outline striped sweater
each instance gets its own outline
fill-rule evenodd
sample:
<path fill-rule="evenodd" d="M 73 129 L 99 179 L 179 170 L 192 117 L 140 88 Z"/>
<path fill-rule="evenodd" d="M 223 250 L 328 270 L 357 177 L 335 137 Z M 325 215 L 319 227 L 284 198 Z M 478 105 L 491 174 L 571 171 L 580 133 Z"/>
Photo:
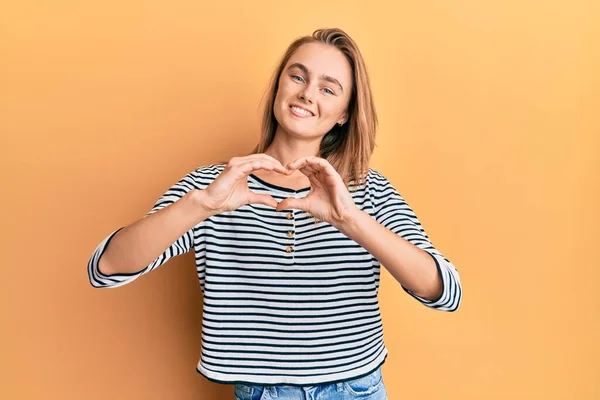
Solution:
<path fill-rule="evenodd" d="M 388 352 L 384 343 L 382 322 L 378 302 L 380 262 L 358 244 L 326 222 L 315 223 L 314 218 L 304 211 L 294 209 L 279 211 L 261 204 L 248 204 L 237 209 L 207 218 L 180 237 L 152 262 L 137 273 L 103 275 L 98 268 L 99 260 L 119 228 L 110 234 L 97 246 L 88 263 L 88 272 L 91 285 L 98 288 L 115 288 L 129 283 L 164 264 L 170 259 L 193 249 L 199 282 L 203 295 L 201 355 L 196 370 L 210 380 L 220 383 L 250 383 L 266 385 L 317 385 L 350 379 L 369 373 L 385 362 Z M 434 259 L 443 282 L 443 293 L 434 302 L 421 298 L 403 287 L 404 291 L 428 308 L 443 311 L 456 311 L 461 301 L 461 285 L 457 270 L 432 244 L 413 211 L 390 182 L 378 171 L 370 169 L 365 182 L 351 193 L 357 206 L 386 227 L 427 252 Z M 225 169 L 225 164 L 212 164 L 200 167 L 186 175 L 165 192 L 146 216 L 172 204 L 192 189 L 204 189 Z M 249 187 L 253 192 L 271 194 L 278 202 L 288 197 L 303 198 L 309 193 L 310 187 L 295 190 L 268 183 L 252 174 L 247 177 Z"/>

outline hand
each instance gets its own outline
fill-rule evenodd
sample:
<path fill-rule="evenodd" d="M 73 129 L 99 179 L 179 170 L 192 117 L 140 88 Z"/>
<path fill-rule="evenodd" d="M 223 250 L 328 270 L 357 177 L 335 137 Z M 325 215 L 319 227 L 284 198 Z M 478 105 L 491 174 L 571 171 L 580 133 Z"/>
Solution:
<path fill-rule="evenodd" d="M 292 171 L 299 169 L 302 173 L 308 177 L 311 183 L 311 189 L 308 195 L 301 199 L 287 198 L 280 202 L 277 206 L 278 211 L 285 209 L 299 209 L 308 212 L 319 220 L 327 222 L 335 226 L 342 223 L 347 222 L 352 219 L 357 211 L 360 211 L 356 205 L 342 178 L 334 168 L 327 160 L 317 157 L 303 157 L 287 165 L 288 170 Z"/>
<path fill-rule="evenodd" d="M 220 175 L 205 189 L 200 192 L 203 196 L 202 204 L 205 209 L 213 214 L 217 214 L 228 211 L 232 211 L 246 204 L 262 204 L 276 208 L 278 203 L 273 197 L 267 194 L 258 194 L 251 191 L 248 186 L 247 179 L 248 175 L 257 170 L 265 170 L 274 171 L 284 175 L 289 175 L 292 171 L 288 170 L 276 159 L 268 155 L 262 153 L 241 157 L 232 157 Z"/>

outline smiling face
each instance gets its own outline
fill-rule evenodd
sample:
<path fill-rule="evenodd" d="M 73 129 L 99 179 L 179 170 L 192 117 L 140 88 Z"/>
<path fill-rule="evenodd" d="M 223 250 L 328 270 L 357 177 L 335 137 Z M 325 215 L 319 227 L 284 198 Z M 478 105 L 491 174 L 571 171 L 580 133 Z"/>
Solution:
<path fill-rule="evenodd" d="M 298 135 L 305 138 L 322 136 L 329 132 L 336 123 L 343 123 L 347 121 L 347 110 L 352 90 L 352 73 L 350 64 L 343 53 L 331 45 L 316 42 L 302 45 L 290 58 L 279 78 L 279 83 L 273 109 L 280 128 L 293 135 Z"/>

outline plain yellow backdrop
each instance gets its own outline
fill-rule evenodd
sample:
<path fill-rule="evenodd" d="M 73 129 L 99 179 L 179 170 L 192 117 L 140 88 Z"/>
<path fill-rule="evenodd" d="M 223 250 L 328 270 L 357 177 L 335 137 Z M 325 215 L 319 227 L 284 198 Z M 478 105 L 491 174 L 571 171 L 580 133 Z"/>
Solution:
<path fill-rule="evenodd" d="M 464 288 L 463 306 L 454 314 L 429 310 L 408 296 L 384 268 L 380 293 L 386 345 L 391 353 L 382 369 L 390 399 L 600 399 L 600 325 L 599 180 L 600 4 L 596 1 L 336 1 L 127 1 L 89 2 L 24 0 L 0 5 L 1 250 L 0 255 L 0 399 L 233 399 L 233 386 L 211 383 L 194 370 L 200 354 L 202 296 L 190 252 L 133 283 L 117 289 L 94 290 L 87 281 L 87 262 L 97 244 L 111 231 L 142 217 L 169 186 L 198 166 L 249 153 L 259 139 L 259 103 L 275 64 L 291 40 L 321 27 L 342 27 L 357 41 L 367 63 L 381 124 L 372 166 L 388 177 L 414 209 L 436 247 L 458 267 Z"/>

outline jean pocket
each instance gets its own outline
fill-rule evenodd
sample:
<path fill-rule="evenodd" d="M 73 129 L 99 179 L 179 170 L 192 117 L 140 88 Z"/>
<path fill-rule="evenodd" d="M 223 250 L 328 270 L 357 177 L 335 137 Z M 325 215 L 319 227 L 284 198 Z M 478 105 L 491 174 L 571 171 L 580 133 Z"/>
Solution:
<path fill-rule="evenodd" d="M 264 391 L 264 386 L 244 384 L 234 384 L 234 395 L 236 398 L 236 400 L 260 400 Z"/>
<path fill-rule="evenodd" d="M 375 392 L 380 389 L 383 385 L 383 379 L 381 369 L 381 366 L 370 374 L 355 379 L 351 379 L 344 382 L 347 390 L 350 393 L 357 396 L 367 395 Z"/>

